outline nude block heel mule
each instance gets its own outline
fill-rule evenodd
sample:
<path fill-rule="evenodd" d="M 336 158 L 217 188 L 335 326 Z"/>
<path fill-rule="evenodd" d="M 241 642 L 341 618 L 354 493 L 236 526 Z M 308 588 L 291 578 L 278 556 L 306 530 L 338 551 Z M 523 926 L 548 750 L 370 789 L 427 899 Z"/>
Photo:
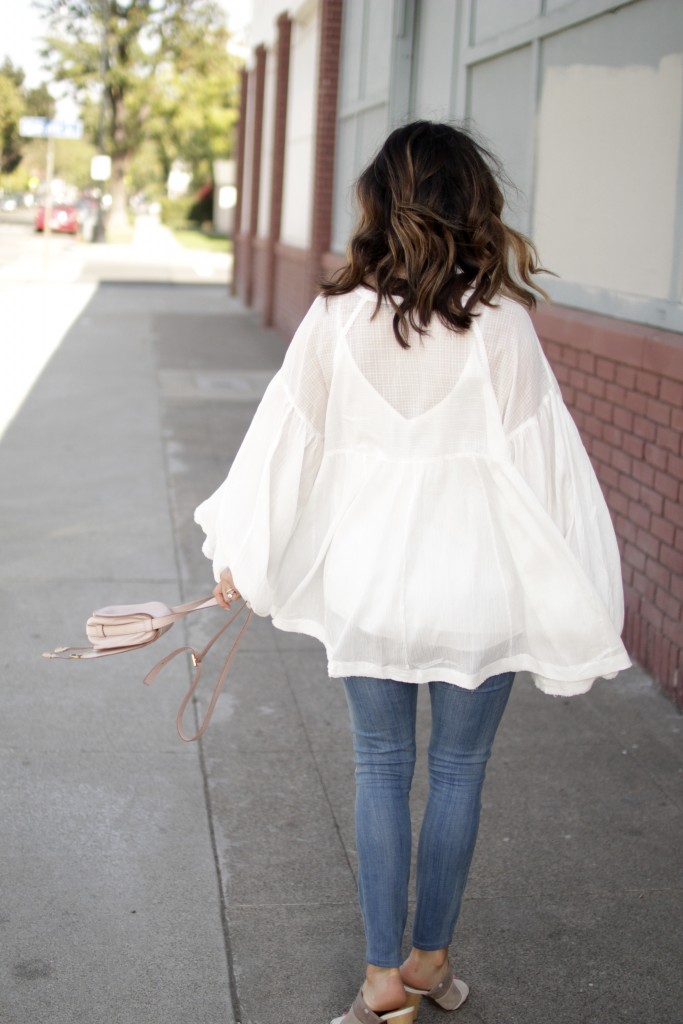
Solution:
<path fill-rule="evenodd" d="M 409 1004 L 413 1004 L 415 1016 L 422 996 L 428 998 L 444 1010 L 449 1011 L 455 1010 L 462 1006 L 469 993 L 469 988 L 465 982 L 455 977 L 449 967 L 450 974 L 430 990 L 419 990 L 408 985 L 404 985 L 408 998 Z"/>
<path fill-rule="evenodd" d="M 404 985 L 407 996 L 407 1005 L 413 1008 L 413 1021 L 417 1016 L 423 993 L 420 991 Z"/>
<path fill-rule="evenodd" d="M 343 1015 L 334 1019 L 330 1024 L 381 1024 L 381 1022 L 391 1022 L 391 1024 L 413 1024 L 416 1008 L 409 1003 L 399 1009 L 378 1014 L 369 1008 L 364 999 L 360 990 L 350 1009 Z"/>

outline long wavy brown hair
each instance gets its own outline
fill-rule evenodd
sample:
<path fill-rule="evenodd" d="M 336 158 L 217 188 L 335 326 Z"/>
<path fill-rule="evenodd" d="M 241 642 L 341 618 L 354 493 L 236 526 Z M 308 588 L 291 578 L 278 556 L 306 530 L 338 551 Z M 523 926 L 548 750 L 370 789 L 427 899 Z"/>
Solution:
<path fill-rule="evenodd" d="M 467 132 L 444 123 L 417 121 L 394 130 L 355 184 L 360 216 L 348 248 L 346 265 L 321 286 L 322 295 L 345 294 L 363 283 L 377 292 L 377 311 L 386 299 L 395 311 L 393 326 L 397 342 L 407 348 L 410 329 L 424 335 L 433 315 L 457 332 L 469 329 L 478 303 L 489 305 L 502 293 L 533 309 L 537 293 L 548 296 L 531 277 L 542 270 L 535 247 L 528 238 L 502 221 L 504 198 L 502 182 L 507 181 L 499 161 Z"/>

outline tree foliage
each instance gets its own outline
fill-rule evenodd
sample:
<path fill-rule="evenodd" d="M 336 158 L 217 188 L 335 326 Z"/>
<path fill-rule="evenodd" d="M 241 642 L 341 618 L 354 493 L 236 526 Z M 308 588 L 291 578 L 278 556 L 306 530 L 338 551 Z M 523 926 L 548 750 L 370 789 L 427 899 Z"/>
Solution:
<path fill-rule="evenodd" d="M 6 58 L 0 66 L 0 173 L 7 175 L 16 169 L 22 158 L 26 143 L 19 135 L 19 121 L 23 115 L 52 116 L 54 109 L 54 102 L 45 85 L 34 88 L 26 88 L 24 71 Z"/>
<path fill-rule="evenodd" d="M 0 170 L 4 173 L 12 172 L 21 159 L 21 144 L 18 130 L 19 120 L 23 112 L 23 105 L 20 90 L 15 81 L 10 77 L 0 71 Z"/>
<path fill-rule="evenodd" d="M 212 0 L 41 0 L 37 4 L 50 26 L 43 54 L 57 81 L 69 84 L 77 98 L 93 104 L 100 93 L 104 98 L 102 123 L 97 125 L 96 137 L 112 158 L 112 196 L 119 214 L 125 210 L 125 191 L 131 167 L 150 167 L 150 144 L 156 156 L 157 174 L 165 179 L 175 158 L 190 164 L 196 181 L 208 176 L 213 158 L 230 155 L 230 128 L 234 121 L 237 102 L 237 64 L 227 50 L 228 37 L 223 10 Z"/>

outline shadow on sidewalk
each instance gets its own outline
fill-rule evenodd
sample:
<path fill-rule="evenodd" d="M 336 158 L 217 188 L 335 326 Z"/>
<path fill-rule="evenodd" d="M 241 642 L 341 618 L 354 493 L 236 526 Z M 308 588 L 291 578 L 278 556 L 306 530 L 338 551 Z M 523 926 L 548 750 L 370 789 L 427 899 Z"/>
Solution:
<path fill-rule="evenodd" d="M 182 745 L 174 732 L 175 711 L 190 671 L 178 662 L 148 691 L 140 679 L 164 649 L 87 665 L 44 662 L 38 654 L 59 643 L 77 642 L 84 618 L 98 605 L 152 599 L 190 599 L 208 593 L 213 583 L 193 508 L 221 482 L 268 380 L 284 356 L 284 342 L 218 287 L 118 282 L 101 283 L 40 375 L 0 444 L 4 642 L 2 774 L 3 821 L 2 1020 L 39 1024 L 139 1019 L 147 1024 L 324 1022 L 348 1005 L 360 982 L 364 948 L 355 895 L 352 761 L 345 700 L 339 681 L 327 680 L 322 647 L 306 637 L 280 633 L 262 619 L 252 625 L 202 747 Z M 637 667 L 572 701 L 545 697 L 520 675 L 490 765 L 478 846 L 453 952 L 458 971 L 472 986 L 472 997 L 457 1017 L 464 1024 L 611 1024 L 625 1020 L 680 1024 L 683 983 L 672 956 L 682 920 L 683 720 Z M 429 725 L 427 692 L 419 700 L 419 758 L 412 807 L 417 828 L 426 796 L 424 761 Z M 216 627 L 207 617 L 187 625 L 193 644 Z M 440 1011 L 424 1006 L 420 1021 L 442 1021 Z"/>

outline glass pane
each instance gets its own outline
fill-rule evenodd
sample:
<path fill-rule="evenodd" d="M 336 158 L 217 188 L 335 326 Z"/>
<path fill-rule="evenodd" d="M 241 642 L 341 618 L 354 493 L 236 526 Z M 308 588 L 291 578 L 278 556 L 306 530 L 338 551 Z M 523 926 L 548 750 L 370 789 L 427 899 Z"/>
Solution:
<path fill-rule="evenodd" d="M 450 103 L 453 84 L 453 59 L 455 43 L 457 6 L 455 0 L 423 0 L 418 4 L 417 45 L 414 53 L 412 117 L 434 120 L 444 120 L 450 117 Z"/>
<path fill-rule="evenodd" d="M 472 38 L 475 43 L 495 37 L 530 21 L 539 15 L 541 10 L 541 0 L 477 0 L 473 0 L 472 8 L 473 24 Z"/>
<path fill-rule="evenodd" d="M 635 4 L 553 36 L 546 42 L 543 52 L 534 230 L 545 263 L 568 281 L 655 299 L 669 297 L 674 246 L 681 241 L 674 238 L 683 93 L 683 56 L 679 50 L 683 32 L 683 5 L 654 0 L 646 4 Z"/>
<path fill-rule="evenodd" d="M 355 177 L 355 157 L 357 120 L 356 116 L 339 121 L 335 157 L 335 167 L 332 246 L 334 252 L 343 253 L 351 229 L 353 216 L 353 200 L 351 187 Z"/>
<path fill-rule="evenodd" d="M 527 46 L 474 66 L 471 71 L 469 111 L 476 128 L 484 137 L 484 142 L 502 162 L 507 174 L 518 191 L 508 190 L 507 196 L 508 204 L 506 219 L 514 226 L 527 232 L 529 221 L 529 196 L 531 188 L 531 154 L 533 146 L 532 75 L 532 48 Z"/>
<path fill-rule="evenodd" d="M 342 56 L 340 86 L 340 110 L 344 110 L 347 105 L 357 100 L 360 96 L 361 78 L 361 65 L 364 13 L 364 6 L 365 0 L 347 0 L 343 8 L 343 21 L 341 50 Z"/>
<path fill-rule="evenodd" d="M 291 245 L 305 247 L 310 244 L 311 203 L 313 168 L 316 95 L 310 84 L 316 81 L 318 25 L 317 19 L 311 19 L 306 25 L 295 21 L 292 31 L 285 154 L 285 167 L 283 185 L 282 241 Z"/>
<path fill-rule="evenodd" d="M 393 37 L 393 22 L 394 0 L 366 0 L 366 21 L 364 47 L 365 66 L 364 71 L 364 87 L 363 94 L 364 98 L 387 97 L 389 88 L 391 67 L 391 52 Z"/>

